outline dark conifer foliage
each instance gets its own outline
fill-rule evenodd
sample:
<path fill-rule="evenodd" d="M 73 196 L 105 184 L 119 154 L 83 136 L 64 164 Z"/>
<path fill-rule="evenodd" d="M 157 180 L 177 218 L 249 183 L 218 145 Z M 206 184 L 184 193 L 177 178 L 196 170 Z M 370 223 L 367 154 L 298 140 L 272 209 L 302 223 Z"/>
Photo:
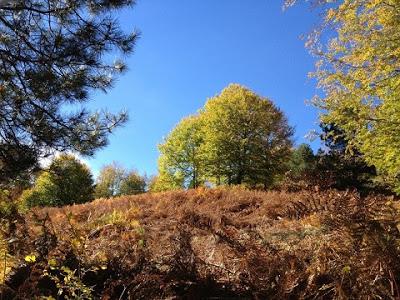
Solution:
<path fill-rule="evenodd" d="M 107 134 L 128 119 L 125 112 L 115 115 L 105 112 L 90 113 L 83 105 L 93 90 L 107 91 L 112 86 L 115 75 L 125 69 L 123 62 L 109 60 L 106 54 L 117 50 L 121 56 L 132 52 L 138 36 L 137 32 L 125 33 L 113 15 L 114 11 L 133 5 L 133 0 L 94 0 L 90 1 L 72 0 L 23 0 L 2 2 L 0 9 L 0 182 L 4 182 L 36 166 L 39 159 L 57 151 L 71 150 L 86 155 L 92 155 L 95 150 L 107 145 Z"/>
<path fill-rule="evenodd" d="M 373 179 L 377 176 L 375 167 L 367 164 L 359 151 L 353 147 L 349 153 L 346 153 L 348 147 L 348 143 L 345 137 L 343 130 L 334 124 L 327 124 L 321 123 L 320 125 L 322 132 L 320 137 L 325 145 L 325 149 L 320 149 L 317 155 L 318 159 L 317 170 L 319 170 L 319 176 L 326 179 L 324 179 L 328 187 L 340 189 L 355 188 L 359 191 L 369 190 L 374 187 L 377 189 L 377 187 L 373 185 Z"/>

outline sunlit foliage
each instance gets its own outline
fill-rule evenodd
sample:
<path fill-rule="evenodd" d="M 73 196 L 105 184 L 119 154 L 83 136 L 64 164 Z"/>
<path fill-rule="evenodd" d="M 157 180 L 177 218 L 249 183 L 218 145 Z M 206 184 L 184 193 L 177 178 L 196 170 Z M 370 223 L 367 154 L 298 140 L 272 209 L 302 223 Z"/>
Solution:
<path fill-rule="evenodd" d="M 335 124 L 344 130 L 350 147 L 354 147 L 362 153 L 369 164 L 373 165 L 384 175 L 388 176 L 399 191 L 400 161 L 400 42 L 400 3 L 396 0 L 338 0 L 336 1 L 312 1 L 317 5 L 322 5 L 324 16 L 323 24 L 309 36 L 308 45 L 313 52 L 319 58 L 314 76 L 318 79 L 319 85 L 323 92 L 323 96 L 314 98 L 314 103 L 323 110 L 322 122 Z M 286 1 L 291 4 L 296 1 Z"/>
<path fill-rule="evenodd" d="M 168 178 L 175 178 L 176 185 L 172 181 L 169 185 L 170 187 L 177 186 L 184 186 L 192 188 L 198 187 L 204 179 L 204 158 L 201 147 L 204 143 L 204 139 L 202 129 L 202 125 L 199 116 L 191 116 L 181 120 L 179 124 L 174 128 L 165 140 L 159 147 L 160 153 L 161 155 L 159 159 L 159 171 L 164 181 Z"/>
<path fill-rule="evenodd" d="M 96 181 L 95 194 L 95 198 L 108 198 L 123 195 L 128 195 L 137 194 L 145 192 L 146 188 L 146 179 L 142 176 L 135 170 L 129 171 L 122 166 L 115 162 L 114 163 L 107 165 L 102 168 L 98 177 Z"/>
<path fill-rule="evenodd" d="M 276 175 L 282 173 L 284 169 L 284 164 L 288 157 L 290 152 L 293 129 L 289 126 L 286 118 L 282 111 L 269 100 L 240 85 L 234 84 L 229 86 L 218 95 L 208 100 L 201 112 L 201 117 L 204 123 L 204 151 L 207 160 L 206 164 L 209 174 L 217 183 L 236 184 L 263 185 L 268 188 L 273 182 Z"/>
<path fill-rule="evenodd" d="M 277 175 L 282 174 L 286 167 L 286 161 L 290 155 L 291 141 L 293 130 L 288 124 L 286 117 L 270 100 L 262 97 L 248 89 L 237 84 L 232 84 L 223 90 L 221 94 L 209 99 L 198 115 L 183 119 L 172 131 L 160 146 L 159 171 L 158 184 L 166 188 L 161 189 L 175 189 L 181 187 L 196 187 L 202 184 L 245 184 L 251 186 L 261 185 L 266 188 L 274 184 Z"/>
<path fill-rule="evenodd" d="M 59 206 L 77 203 L 84 203 L 93 199 L 93 179 L 89 168 L 78 160 L 75 156 L 69 155 L 61 155 L 53 160 L 50 166 L 39 175 L 33 187 L 27 190 L 21 195 L 21 202 L 29 207 L 38 206 Z"/>

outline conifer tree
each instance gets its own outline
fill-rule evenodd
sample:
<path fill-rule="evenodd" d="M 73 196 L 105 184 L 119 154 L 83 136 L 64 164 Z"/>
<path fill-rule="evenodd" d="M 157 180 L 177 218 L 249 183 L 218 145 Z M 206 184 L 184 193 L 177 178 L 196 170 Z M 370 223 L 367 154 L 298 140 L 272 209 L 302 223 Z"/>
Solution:
<path fill-rule="evenodd" d="M 39 160 L 57 151 L 71 150 L 84 155 L 92 155 L 95 150 L 107 145 L 107 134 L 126 120 L 128 116 L 123 112 L 116 115 L 105 112 L 90 112 L 82 105 L 89 100 L 91 92 L 97 90 L 107 91 L 112 85 L 115 75 L 125 69 L 123 62 L 106 60 L 106 54 L 116 50 L 123 55 L 132 52 L 137 36 L 137 32 L 127 33 L 122 31 L 118 22 L 112 15 L 115 11 L 134 4 L 133 0 L 92 0 L 88 1 L 76 0 L 27 0 L 2 2 L 0 9 L 0 183 L 4 183 L 37 166 Z"/>

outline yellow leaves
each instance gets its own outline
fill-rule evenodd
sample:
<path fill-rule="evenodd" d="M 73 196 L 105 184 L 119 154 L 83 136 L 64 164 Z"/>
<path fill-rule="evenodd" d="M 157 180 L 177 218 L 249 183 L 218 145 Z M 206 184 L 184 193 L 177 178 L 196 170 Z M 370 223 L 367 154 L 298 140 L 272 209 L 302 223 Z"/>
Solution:
<path fill-rule="evenodd" d="M 30 255 L 25 256 L 24 260 L 29 263 L 33 263 L 36 262 L 36 256 L 34 254 L 30 254 Z"/>
<path fill-rule="evenodd" d="M 199 163 L 202 154 L 200 149 L 202 144 L 203 138 L 201 133 L 203 124 L 201 118 L 197 115 L 187 117 L 181 120 L 179 124 L 172 130 L 163 143 L 159 145 L 160 155 L 158 163 L 159 171 L 159 176 L 153 189 L 158 191 L 179 189 L 184 187 L 185 181 L 190 180 L 195 177 L 195 185 L 197 185 L 201 177 L 201 171 L 199 168 Z"/>
<path fill-rule="evenodd" d="M 336 14 L 336 10 L 335 10 L 331 8 L 327 11 L 326 17 L 326 21 L 328 21 L 328 22 L 333 20 L 335 18 Z"/>
<path fill-rule="evenodd" d="M 80 249 L 82 245 L 83 245 L 81 240 L 77 238 L 73 238 L 75 239 L 71 239 L 71 243 L 73 248 L 76 249 Z"/>
<path fill-rule="evenodd" d="M 56 260 L 53 258 L 48 260 L 48 264 L 52 270 L 53 269 L 56 268 L 58 264 Z"/>
<path fill-rule="evenodd" d="M 345 274 L 350 274 L 351 270 L 351 267 L 349 266 L 344 266 L 342 269 L 342 273 Z"/>
<path fill-rule="evenodd" d="M 14 256 L 9 253 L 8 252 L 8 245 L 13 242 L 13 240 L 7 239 L 4 238 L 0 232 L 0 280 L 0 284 L 4 282 L 5 278 L 10 271 L 14 268 L 17 262 L 17 261 Z"/>
<path fill-rule="evenodd" d="M 137 220 L 131 220 L 130 223 L 131 226 L 134 227 L 139 227 L 140 225 L 139 221 Z"/>
<path fill-rule="evenodd" d="M 318 87 L 322 89 L 325 95 L 315 104 L 324 110 L 323 121 L 334 123 L 346 131 L 350 144 L 355 145 L 365 156 L 366 161 L 376 166 L 381 173 L 386 173 L 394 178 L 399 175 L 400 165 L 400 140 L 398 132 L 398 125 L 400 121 L 400 90 L 399 86 L 400 78 L 400 19 L 398 15 L 398 1 L 370 0 L 346 0 L 326 11 L 325 23 L 333 23 L 337 34 L 333 35 L 329 31 L 329 38 L 320 59 L 317 63 L 317 70 L 313 76 L 318 79 Z M 319 42 L 323 41 L 319 34 Z"/>

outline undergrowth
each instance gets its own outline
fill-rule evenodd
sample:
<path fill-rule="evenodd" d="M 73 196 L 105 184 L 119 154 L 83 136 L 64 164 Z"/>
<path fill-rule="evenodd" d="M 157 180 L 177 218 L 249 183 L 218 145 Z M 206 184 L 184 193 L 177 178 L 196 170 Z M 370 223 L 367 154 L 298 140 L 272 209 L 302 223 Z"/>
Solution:
<path fill-rule="evenodd" d="M 57 208 L 34 209 L 26 215 L 23 222 L 17 222 L 13 235 L 18 239 L 19 247 L 7 247 L 15 262 L 1 289 L 3 299 L 28 299 L 39 297 L 50 299 L 161 299 L 174 297 L 192 299 L 213 297 L 251 299 L 398 299 L 400 295 L 400 205 L 396 199 L 382 196 L 361 197 L 353 192 L 326 191 L 282 192 L 260 192 L 241 189 L 199 189 L 195 190 L 140 195 L 107 200 L 100 199 L 88 204 Z"/>

